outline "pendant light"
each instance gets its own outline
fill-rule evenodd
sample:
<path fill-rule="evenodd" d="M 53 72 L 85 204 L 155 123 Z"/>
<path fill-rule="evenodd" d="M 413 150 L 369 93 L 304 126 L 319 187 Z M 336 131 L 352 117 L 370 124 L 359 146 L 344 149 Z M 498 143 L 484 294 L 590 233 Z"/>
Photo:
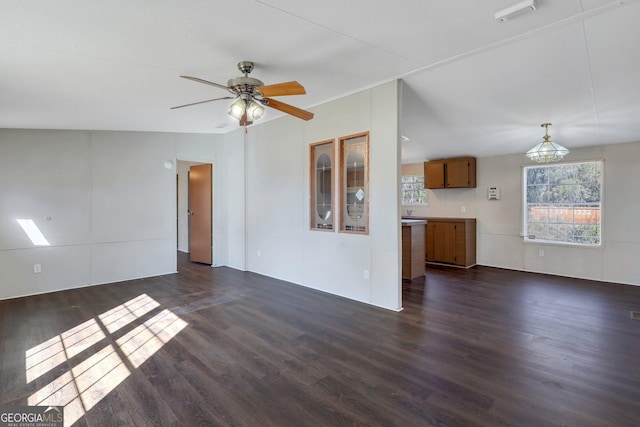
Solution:
<path fill-rule="evenodd" d="M 561 145 L 549 140 L 550 136 L 548 134 L 548 126 L 551 126 L 551 123 L 544 123 L 540 126 L 545 128 L 545 135 L 542 142 L 538 144 L 527 152 L 526 156 L 530 159 L 538 163 L 549 163 L 561 160 L 565 155 L 569 153 L 569 150 Z"/>

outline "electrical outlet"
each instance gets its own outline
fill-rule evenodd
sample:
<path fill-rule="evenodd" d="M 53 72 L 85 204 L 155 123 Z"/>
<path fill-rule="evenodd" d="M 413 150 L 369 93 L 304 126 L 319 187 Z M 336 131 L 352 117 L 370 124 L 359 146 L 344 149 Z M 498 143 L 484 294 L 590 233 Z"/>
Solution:
<path fill-rule="evenodd" d="M 540 248 L 539 251 L 539 255 L 540 257 L 544 257 L 545 253 L 544 255 L 544 249 Z"/>
<path fill-rule="evenodd" d="M 466 213 L 466 207 L 464 206 L 461 207 L 461 212 L 464 213 Z"/>
<path fill-rule="evenodd" d="M 369 270 L 364 270 L 364 278 L 365 280 L 369 280 Z"/>
<path fill-rule="evenodd" d="M 261 257 L 261 250 L 257 250 L 257 256 L 260 257 Z"/>
<path fill-rule="evenodd" d="M 34 264 L 33 267 L 33 273 L 36 274 L 41 273 L 42 271 L 42 269 L 41 264 Z"/>

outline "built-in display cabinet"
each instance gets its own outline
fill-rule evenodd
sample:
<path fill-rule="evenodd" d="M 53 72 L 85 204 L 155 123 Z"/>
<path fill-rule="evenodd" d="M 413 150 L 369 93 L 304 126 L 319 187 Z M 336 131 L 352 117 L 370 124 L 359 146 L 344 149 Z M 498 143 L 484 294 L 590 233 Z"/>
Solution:
<path fill-rule="evenodd" d="M 329 140 L 310 145 L 310 160 L 311 164 L 310 185 L 310 193 L 311 197 L 310 214 L 311 221 L 310 228 L 316 230 L 334 230 L 334 211 L 333 176 L 334 164 L 334 140 Z"/>
<path fill-rule="evenodd" d="M 339 138 L 340 166 L 340 207 L 341 211 L 340 222 L 340 231 L 353 233 L 368 234 L 369 215 L 369 135 L 368 132 L 360 134 Z"/>
<path fill-rule="evenodd" d="M 310 144 L 310 230 L 334 231 L 337 227 L 340 232 L 362 234 L 369 234 L 369 132 L 364 132 L 357 134 L 338 138 L 337 144 L 333 139 Z M 336 204 L 335 195 L 336 191 L 338 196 Z"/>

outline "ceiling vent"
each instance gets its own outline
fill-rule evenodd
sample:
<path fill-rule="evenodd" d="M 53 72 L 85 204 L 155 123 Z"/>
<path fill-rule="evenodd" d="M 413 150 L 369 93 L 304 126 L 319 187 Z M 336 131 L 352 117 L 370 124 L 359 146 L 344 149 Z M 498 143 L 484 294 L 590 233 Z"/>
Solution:
<path fill-rule="evenodd" d="M 536 0 L 526 0 L 515 5 L 500 11 L 496 12 L 495 19 L 501 22 L 504 22 L 511 19 L 528 12 L 535 11 L 536 9 Z"/>

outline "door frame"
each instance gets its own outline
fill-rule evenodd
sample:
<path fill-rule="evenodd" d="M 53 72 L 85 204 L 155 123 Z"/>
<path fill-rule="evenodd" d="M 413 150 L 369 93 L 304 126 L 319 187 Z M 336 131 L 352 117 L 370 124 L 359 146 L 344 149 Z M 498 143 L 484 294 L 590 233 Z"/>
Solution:
<path fill-rule="evenodd" d="M 211 164 L 212 168 L 212 196 L 211 219 L 211 226 L 214 231 L 215 188 L 215 165 L 213 162 L 194 159 L 177 158 L 176 164 L 177 184 L 176 188 L 177 210 L 178 214 L 177 221 L 177 250 L 184 253 L 189 253 L 189 218 L 187 214 L 188 206 L 188 172 L 191 165 L 207 164 Z M 212 247 L 212 265 L 215 265 L 216 254 Z M 215 241 L 214 236 L 212 236 L 212 245 L 213 247 Z"/>

